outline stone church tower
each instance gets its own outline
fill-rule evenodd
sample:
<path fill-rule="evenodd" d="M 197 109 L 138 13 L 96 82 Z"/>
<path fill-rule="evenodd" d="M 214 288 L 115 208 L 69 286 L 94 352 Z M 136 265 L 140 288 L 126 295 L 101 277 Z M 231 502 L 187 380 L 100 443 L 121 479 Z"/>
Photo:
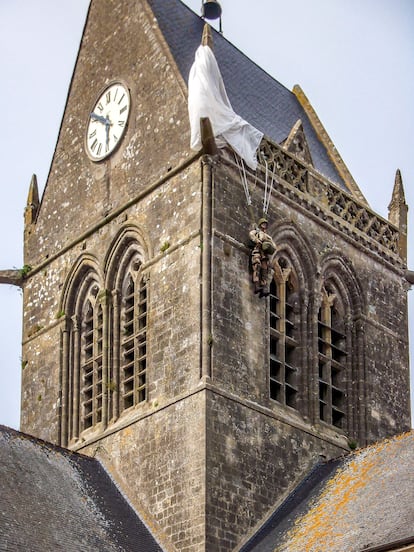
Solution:
<path fill-rule="evenodd" d="M 389 222 L 372 212 L 300 88 L 291 92 L 260 69 L 217 33 L 213 32 L 213 47 L 234 111 L 265 134 L 259 149 L 257 172 L 245 169 L 229 147 L 215 152 L 214 141 L 205 139 L 202 152 L 191 151 L 187 98 L 187 78 L 205 23 L 178 0 L 92 0 L 46 188 L 40 202 L 35 178 L 32 182 L 25 217 L 24 337 L 23 350 L 22 430 L 84 454 L 98 456 L 150 527 L 170 543 L 171 551 L 231 551 L 322 457 L 329 458 L 410 428 L 408 355 L 406 257 L 406 207 L 400 174 L 394 192 Z M 269 231 L 277 247 L 271 258 L 272 276 L 269 298 L 254 294 L 249 269 L 251 214 L 258 220 L 265 196 L 268 200 Z M 107 105 L 117 117 L 107 118 Z M 243 181 L 251 197 L 247 202 Z"/>

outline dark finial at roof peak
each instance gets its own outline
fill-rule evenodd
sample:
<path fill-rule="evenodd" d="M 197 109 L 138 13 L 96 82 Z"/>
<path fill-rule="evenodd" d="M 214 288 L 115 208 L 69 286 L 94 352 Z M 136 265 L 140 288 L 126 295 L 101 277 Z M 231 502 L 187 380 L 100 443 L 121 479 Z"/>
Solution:
<path fill-rule="evenodd" d="M 211 20 L 218 19 L 221 17 L 222 11 L 220 4 L 217 0 L 203 0 L 202 9 L 202 14 L 203 18 Z"/>

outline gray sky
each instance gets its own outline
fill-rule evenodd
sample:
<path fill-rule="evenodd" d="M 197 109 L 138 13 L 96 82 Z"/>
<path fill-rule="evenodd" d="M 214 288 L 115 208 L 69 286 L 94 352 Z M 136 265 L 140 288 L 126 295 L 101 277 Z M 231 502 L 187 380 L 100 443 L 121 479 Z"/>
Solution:
<path fill-rule="evenodd" d="M 414 209 L 414 157 L 413 153 L 414 117 L 414 0 L 296 0 L 292 2 L 277 0 L 222 0 L 224 34 L 230 41 L 289 89 L 295 84 L 300 84 L 372 208 L 386 219 L 396 170 L 401 168 L 408 204 Z M 23 214 L 32 173 L 37 174 L 40 191 L 44 188 L 52 158 L 87 10 L 89 0 L 0 0 L 0 96 L 2 132 L 0 153 L 2 170 L 0 188 L 0 270 L 23 266 Z M 21 294 L 16 288 L 2 285 L 0 289 L 0 423 L 18 428 L 19 415 L 21 364 Z M 409 267 L 414 270 L 414 218 L 409 211 Z M 410 294 L 411 355 L 414 359 L 414 289 Z M 202 0 L 185 0 L 188 6 L 199 14 Z"/>

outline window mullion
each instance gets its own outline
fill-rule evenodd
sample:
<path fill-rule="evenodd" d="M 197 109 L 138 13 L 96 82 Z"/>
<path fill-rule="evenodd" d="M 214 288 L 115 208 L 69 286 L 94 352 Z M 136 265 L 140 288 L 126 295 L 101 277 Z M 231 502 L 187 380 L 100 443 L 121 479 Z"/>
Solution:
<path fill-rule="evenodd" d="M 120 294 L 118 290 L 114 290 L 112 294 L 113 338 L 112 363 L 112 371 L 113 385 L 111 391 L 112 395 L 113 409 L 112 413 L 115 420 L 118 419 L 120 407 L 120 373 L 121 367 L 120 358 L 121 350 L 120 346 L 121 340 L 120 332 L 121 328 L 121 317 L 120 298 Z"/>
<path fill-rule="evenodd" d="M 93 388 L 94 398 L 93 405 L 94 403 L 94 425 L 95 425 L 103 421 L 103 408 L 104 388 L 103 359 L 103 310 L 101 304 L 97 305 L 95 303 L 94 314 L 94 372 L 93 376 L 94 380 L 94 384 Z"/>
<path fill-rule="evenodd" d="M 79 435 L 80 427 L 79 421 L 82 415 L 80 412 L 81 406 L 80 394 L 83 383 L 80 379 L 81 366 L 80 362 L 81 358 L 81 335 L 78 316 L 75 315 L 72 317 L 73 333 L 73 400 L 71 434 L 68 438 L 78 439 Z"/>

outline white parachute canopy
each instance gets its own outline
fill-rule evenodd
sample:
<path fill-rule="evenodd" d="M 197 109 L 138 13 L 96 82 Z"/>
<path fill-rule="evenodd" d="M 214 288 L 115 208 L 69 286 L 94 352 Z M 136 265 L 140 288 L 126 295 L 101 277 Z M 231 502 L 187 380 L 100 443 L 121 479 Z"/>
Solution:
<path fill-rule="evenodd" d="M 189 91 L 188 104 L 191 132 L 191 149 L 199 151 L 202 147 L 200 128 L 200 118 L 209 117 L 218 147 L 225 147 L 228 143 L 233 149 L 245 162 L 251 168 L 255 170 L 257 166 L 256 152 L 262 138 L 263 134 L 235 113 L 229 101 L 218 65 L 214 55 L 210 47 L 206 45 L 200 45 L 195 54 L 195 60 L 190 71 L 188 87 Z"/>

